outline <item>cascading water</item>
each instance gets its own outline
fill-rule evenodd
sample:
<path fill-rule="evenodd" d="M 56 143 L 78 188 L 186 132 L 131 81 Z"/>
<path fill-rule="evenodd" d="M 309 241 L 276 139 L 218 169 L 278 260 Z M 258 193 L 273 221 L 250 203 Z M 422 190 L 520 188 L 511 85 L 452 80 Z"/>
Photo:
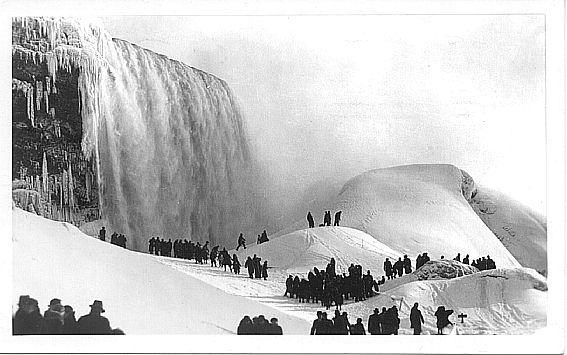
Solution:
<path fill-rule="evenodd" d="M 42 29 L 53 45 L 43 56 L 56 83 L 55 73 L 60 68 L 79 67 L 79 86 L 83 127 L 83 153 L 97 161 L 101 211 L 110 224 L 110 229 L 126 235 L 129 242 L 127 246 L 144 251 L 149 237 L 157 235 L 166 239 L 186 238 L 199 241 L 207 240 L 232 246 L 239 230 L 250 224 L 259 209 L 254 198 L 251 169 L 253 164 L 249 151 L 243 120 L 234 97 L 225 82 L 211 75 L 124 41 L 110 38 L 99 26 L 68 19 L 46 19 Z M 58 42 L 62 32 L 73 33 L 77 41 L 73 44 Z M 21 26 L 28 26 L 29 19 L 20 19 Z"/>

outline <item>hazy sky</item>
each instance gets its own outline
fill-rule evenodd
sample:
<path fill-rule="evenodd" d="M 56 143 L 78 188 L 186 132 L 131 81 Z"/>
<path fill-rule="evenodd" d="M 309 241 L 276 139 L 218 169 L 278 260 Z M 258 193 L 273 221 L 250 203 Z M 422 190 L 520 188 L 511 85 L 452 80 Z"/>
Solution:
<path fill-rule="evenodd" d="M 111 35 L 137 44 L 218 76 L 228 82 L 241 105 L 257 155 L 285 190 L 292 189 L 297 194 L 317 180 L 341 182 L 364 171 L 381 167 L 413 163 L 451 163 L 467 171 L 479 184 L 501 191 L 545 214 L 545 43 L 544 20 L 543 16 L 430 16 L 370 15 L 366 16 L 250 16 L 116 17 L 103 19 L 105 27 Z"/>

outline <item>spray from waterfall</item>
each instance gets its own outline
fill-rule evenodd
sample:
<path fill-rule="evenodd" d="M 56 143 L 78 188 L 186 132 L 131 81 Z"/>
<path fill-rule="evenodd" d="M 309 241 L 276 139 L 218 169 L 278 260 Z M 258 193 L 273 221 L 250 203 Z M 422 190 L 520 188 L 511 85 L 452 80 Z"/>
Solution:
<path fill-rule="evenodd" d="M 84 155 L 95 160 L 97 167 L 101 214 L 110 224 L 110 229 L 126 235 L 129 239 L 129 246 L 139 250 L 145 250 L 147 240 L 154 235 L 169 239 L 184 238 L 232 246 L 239 230 L 249 227 L 257 219 L 261 204 L 256 197 L 256 171 L 249 149 L 243 119 L 233 94 L 225 82 L 209 74 L 127 42 L 110 38 L 100 24 L 72 19 L 42 18 L 39 27 L 51 44 L 51 48 L 42 54 L 29 53 L 22 47 L 20 54 L 33 56 L 33 60 L 46 61 L 55 88 L 58 70 L 79 69 L 78 87 L 83 128 L 82 148 Z M 22 26 L 31 28 L 30 19 L 14 19 Z"/>

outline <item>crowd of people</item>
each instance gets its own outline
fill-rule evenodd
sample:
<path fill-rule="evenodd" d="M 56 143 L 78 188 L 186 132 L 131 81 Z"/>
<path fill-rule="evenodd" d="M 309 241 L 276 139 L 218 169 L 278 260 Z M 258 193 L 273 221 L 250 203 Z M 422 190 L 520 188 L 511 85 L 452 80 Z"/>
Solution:
<path fill-rule="evenodd" d="M 379 292 L 378 282 L 375 281 L 369 270 L 363 275 L 362 265 L 357 265 L 351 264 L 348 269 L 348 274 L 337 274 L 335 258 L 331 258 L 325 269 L 321 270 L 315 267 L 307 274 L 307 279 L 302 277 L 289 275 L 286 281 L 286 290 L 284 296 L 288 296 L 292 298 L 298 299 L 300 303 L 310 302 L 319 303 L 328 310 L 334 304 L 339 311 L 346 300 L 352 299 L 356 302 L 361 301 L 373 296 L 375 292 Z"/>
<path fill-rule="evenodd" d="M 115 232 L 111 235 L 110 244 L 111 242 L 111 244 L 120 246 L 124 248 L 126 248 L 127 243 L 127 239 L 124 234 L 119 234 Z M 99 230 L 99 236 L 98 236 L 101 241 L 105 241 L 106 239 L 106 230 L 104 226 Z"/>
<path fill-rule="evenodd" d="M 209 243 L 207 240 L 203 246 L 198 242 L 194 243 L 190 241 L 178 239 L 172 242 L 171 239 L 167 240 L 161 239 L 158 237 L 152 237 L 149 241 L 149 248 L 148 250 L 150 254 L 183 259 L 189 260 L 194 259 L 196 263 L 202 264 L 208 262 L 209 254 Z"/>
<path fill-rule="evenodd" d="M 324 211 L 323 223 L 319 224 L 319 227 L 327 226 L 331 226 L 332 220 L 331 212 L 329 211 Z M 309 211 L 307 215 L 307 219 L 309 228 L 315 228 L 315 222 L 313 216 L 310 211 Z M 339 226 L 342 212 L 343 211 L 339 211 L 335 213 L 333 226 Z"/>
<path fill-rule="evenodd" d="M 346 312 L 341 312 L 335 309 L 335 314 L 333 318 L 329 319 L 326 312 L 322 311 L 317 311 L 317 318 L 313 322 L 310 332 L 311 335 L 367 335 L 362 318 L 358 318 L 355 324 L 350 323 Z M 368 319 L 367 328 L 369 335 L 397 335 L 400 327 L 400 320 L 397 307 L 395 305 L 389 308 L 382 307 L 381 313 L 376 307 Z M 422 325 L 425 322 L 418 303 L 415 303 L 410 312 L 410 326 L 413 330 L 413 335 L 420 335 L 422 332 Z M 443 334 L 442 330 L 448 325 L 453 323 L 448 318 L 453 312 L 453 310 L 445 310 L 445 306 L 439 306 L 435 314 L 436 318 L 437 334 Z"/>
<path fill-rule="evenodd" d="M 388 257 L 384 262 L 384 269 L 385 275 L 388 280 L 394 279 L 394 278 L 403 276 L 404 272 L 408 274 L 412 272 L 411 260 L 409 259 L 407 255 L 404 255 L 404 259 L 400 258 L 392 264 Z"/>
<path fill-rule="evenodd" d="M 76 320 L 73 308 L 69 305 L 63 306 L 60 299 L 56 298 L 52 299 L 47 309 L 42 316 L 37 300 L 27 295 L 23 295 L 19 297 L 18 308 L 12 320 L 13 326 L 13 335 L 122 335 L 125 333 L 118 328 L 112 329 L 107 318 L 101 315 L 105 311 L 101 300 L 95 300 L 90 306 L 91 310 L 90 313 L 83 316 Z"/>
<path fill-rule="evenodd" d="M 278 323 L 278 318 L 271 318 L 269 322 L 267 320 L 263 315 L 259 315 L 251 319 L 247 314 L 240 322 L 237 329 L 237 335 L 283 335 L 283 331 L 281 327 Z"/>

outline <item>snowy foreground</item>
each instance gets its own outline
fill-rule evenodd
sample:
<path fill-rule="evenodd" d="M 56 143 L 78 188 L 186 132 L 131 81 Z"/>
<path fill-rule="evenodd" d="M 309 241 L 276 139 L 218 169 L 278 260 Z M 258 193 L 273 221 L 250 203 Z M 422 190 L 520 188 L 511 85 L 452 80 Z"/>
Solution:
<path fill-rule="evenodd" d="M 57 297 L 74 307 L 78 315 L 86 314 L 94 298 L 102 300 L 112 327 L 119 327 L 129 334 L 234 334 L 242 315 L 277 317 L 286 334 L 308 334 L 315 312 L 321 308 L 313 304 L 300 304 L 283 296 L 287 273 L 303 274 L 313 266 L 322 268 L 330 257 L 335 257 L 339 271 L 352 262 L 359 263 L 376 275 L 382 275 L 380 264 L 384 257 L 394 257 L 401 254 L 361 231 L 343 227 L 325 227 L 298 231 L 238 252 L 241 261 L 256 252 L 272 266 L 268 280 L 252 280 L 243 275 L 235 275 L 207 265 L 196 265 L 192 262 L 134 252 L 89 237 L 72 225 L 53 221 L 13 208 L 14 279 L 12 296 L 14 309 L 19 295 L 27 294 L 39 300 L 42 312 L 51 298 Z M 455 310 L 455 314 L 466 313 L 468 317 L 463 325 L 454 315 L 450 319 L 458 325 L 458 334 L 518 334 L 531 333 L 546 326 L 547 285 L 544 277 L 532 270 L 520 267 L 509 268 L 480 272 L 452 279 L 418 280 L 416 275 L 409 275 L 386 284 L 381 294 L 360 303 L 347 302 L 343 309 L 353 324 L 357 317 L 362 317 L 366 326 L 368 316 L 375 307 L 396 305 L 400 308 L 401 334 L 409 334 L 409 311 L 414 302 L 419 302 L 426 321 L 423 329 L 426 334 L 435 332 L 434 312 L 439 304 Z M 442 273 L 445 265 L 438 263 L 439 272 L 430 269 L 429 278 Z"/>

